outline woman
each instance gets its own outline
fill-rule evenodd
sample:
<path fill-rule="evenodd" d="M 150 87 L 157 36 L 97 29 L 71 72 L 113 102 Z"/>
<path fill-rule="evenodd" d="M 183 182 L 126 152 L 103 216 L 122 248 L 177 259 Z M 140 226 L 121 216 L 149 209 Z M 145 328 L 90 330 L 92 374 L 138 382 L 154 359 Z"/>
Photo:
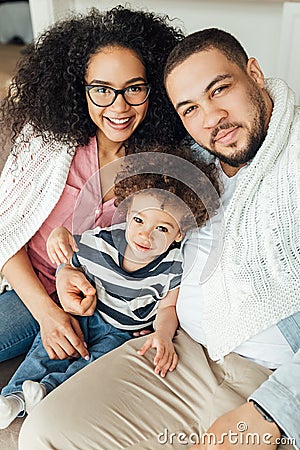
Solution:
<path fill-rule="evenodd" d="M 62 359 L 80 354 L 86 356 L 82 332 L 75 318 L 58 307 L 55 287 L 55 268 L 46 255 L 45 243 L 51 230 L 59 224 L 74 230 L 73 212 L 78 201 L 82 208 L 76 208 L 75 228 L 83 220 L 85 226 L 106 226 L 110 224 L 114 211 L 112 188 L 116 169 L 110 169 L 112 163 L 128 153 L 142 148 L 145 142 L 176 143 L 184 137 L 184 131 L 166 95 L 163 85 L 163 68 L 167 55 L 182 36 L 181 32 L 168 25 L 167 20 L 148 12 L 134 11 L 119 6 L 103 14 L 93 8 L 87 16 L 80 15 L 58 23 L 40 37 L 28 50 L 20 64 L 9 93 L 2 105 L 0 124 L 12 131 L 12 150 L 1 176 L 0 185 L 0 215 L 1 219 L 0 250 L 0 268 L 3 275 L 2 284 L 4 291 L 0 296 L 0 313 L 2 320 L 0 335 L 0 362 L 26 352 L 40 327 L 43 343 L 50 357 Z M 102 201 L 98 197 L 98 168 L 108 167 L 101 182 Z M 93 195 L 80 197 L 80 192 L 90 179 L 97 180 L 85 191 Z M 86 197 L 96 198 L 88 212 L 84 209 Z M 6 279 L 14 290 L 8 289 Z"/>

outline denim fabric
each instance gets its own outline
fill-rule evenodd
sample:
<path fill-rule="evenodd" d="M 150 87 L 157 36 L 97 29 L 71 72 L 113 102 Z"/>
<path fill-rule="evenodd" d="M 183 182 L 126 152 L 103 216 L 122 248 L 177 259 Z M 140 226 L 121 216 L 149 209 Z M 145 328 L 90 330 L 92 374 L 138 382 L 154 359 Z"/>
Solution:
<path fill-rule="evenodd" d="M 284 432 L 286 436 L 295 440 L 294 448 L 300 450 L 300 382 L 300 349 L 290 362 L 281 366 L 255 391 L 251 394 L 250 398 L 254 400 L 262 406 L 264 410 L 268 412 L 277 424 Z"/>
<path fill-rule="evenodd" d="M 0 362 L 2 362 L 25 353 L 29 350 L 39 330 L 39 326 L 38 324 L 15 292 L 12 290 L 1 294 L 0 295 Z"/>
<path fill-rule="evenodd" d="M 6 395 L 15 392 L 22 391 L 22 384 L 25 380 L 29 380 L 41 382 L 46 387 L 47 394 L 78 371 L 104 354 L 114 349 L 133 337 L 131 332 L 120 330 L 105 322 L 97 311 L 93 316 L 87 317 L 77 317 L 85 337 L 86 342 L 90 353 L 90 358 L 87 362 L 83 357 L 76 359 L 54 360 L 50 360 L 47 353 L 42 344 L 40 333 L 37 336 L 30 350 L 22 364 L 19 367 L 10 381 L 7 386 L 3 388 L 1 394 Z"/>
<path fill-rule="evenodd" d="M 280 321 L 277 325 L 283 335 L 289 344 L 295 354 L 296 353 L 298 352 L 300 348 L 300 312 L 298 312 L 293 315 L 286 318 Z"/>
<path fill-rule="evenodd" d="M 279 367 L 250 397 L 262 406 L 264 410 L 269 413 L 277 424 L 289 438 L 295 439 L 295 443 L 294 447 L 298 450 L 300 450 L 300 430 L 299 426 L 300 420 L 300 386 L 299 382 L 300 378 L 300 312 L 298 312 L 280 321 L 277 325 L 283 335 L 295 353 L 294 358 L 290 362 Z"/>

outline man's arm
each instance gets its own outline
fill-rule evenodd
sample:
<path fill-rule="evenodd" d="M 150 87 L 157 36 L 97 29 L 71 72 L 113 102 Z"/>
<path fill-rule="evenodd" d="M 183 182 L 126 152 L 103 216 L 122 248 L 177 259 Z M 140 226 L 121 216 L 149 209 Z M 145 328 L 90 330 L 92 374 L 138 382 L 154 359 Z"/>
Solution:
<path fill-rule="evenodd" d="M 279 367 L 247 400 L 253 400 L 262 407 L 265 412 L 275 421 L 269 423 L 256 409 L 252 402 L 246 403 L 218 418 L 207 431 L 219 437 L 231 430 L 236 429 L 236 424 L 242 422 L 247 424 L 247 433 L 257 433 L 260 437 L 259 443 L 252 444 L 250 443 L 239 444 L 240 449 L 244 448 L 249 450 L 269 448 L 272 441 L 275 445 L 271 448 L 276 448 L 283 431 L 287 437 L 291 439 L 289 443 L 299 450 L 300 445 L 300 349 L 295 355 L 292 361 Z M 194 450 L 212 450 L 216 449 L 233 450 L 237 447 L 229 442 L 227 436 L 222 444 L 216 445 L 209 445 L 205 442 L 191 448 Z"/>
<path fill-rule="evenodd" d="M 300 362 L 300 349 L 290 362 L 280 367 L 249 397 L 258 403 L 274 420 L 289 438 L 295 439 L 295 448 L 300 449 Z"/>
<path fill-rule="evenodd" d="M 57 272 L 56 283 L 57 291 L 61 305 L 67 313 L 83 316 L 92 316 L 95 310 L 97 301 L 96 298 L 96 290 L 85 277 L 84 273 L 68 264 L 67 264 Z"/>
<path fill-rule="evenodd" d="M 264 419 L 251 402 L 244 404 L 221 416 L 215 421 L 203 435 L 200 440 L 200 444 L 194 446 L 189 450 L 261 450 L 276 449 L 281 434 L 279 429 L 275 423 L 270 423 Z M 254 438 L 246 439 L 246 435 L 255 437 Z M 243 439 L 239 438 L 243 435 Z"/>

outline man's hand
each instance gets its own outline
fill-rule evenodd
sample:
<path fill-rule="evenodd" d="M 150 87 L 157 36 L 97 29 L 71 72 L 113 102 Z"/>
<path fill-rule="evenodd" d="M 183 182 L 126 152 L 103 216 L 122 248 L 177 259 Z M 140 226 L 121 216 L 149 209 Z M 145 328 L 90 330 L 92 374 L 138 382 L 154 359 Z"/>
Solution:
<path fill-rule="evenodd" d="M 203 441 L 198 445 L 193 446 L 190 450 L 243 450 L 262 450 L 277 449 L 276 439 L 279 439 L 281 434 L 279 429 L 275 423 L 271 423 L 265 420 L 255 408 L 252 402 L 244 404 L 225 414 L 216 420 L 207 431 L 207 437 L 203 436 Z M 209 439 L 208 432 L 213 436 Z"/>
<path fill-rule="evenodd" d="M 97 304 L 95 288 L 89 283 L 84 274 L 75 268 L 67 265 L 59 270 L 56 281 L 57 292 L 63 309 L 71 314 L 83 316 L 91 316 L 94 312 Z"/>
<path fill-rule="evenodd" d="M 89 359 L 89 352 L 88 352 L 82 331 L 77 320 L 53 303 L 50 315 L 48 310 L 40 322 L 40 329 L 42 341 L 50 359 L 58 359 L 63 360 L 72 357 L 79 357 L 81 356 L 86 359 Z"/>

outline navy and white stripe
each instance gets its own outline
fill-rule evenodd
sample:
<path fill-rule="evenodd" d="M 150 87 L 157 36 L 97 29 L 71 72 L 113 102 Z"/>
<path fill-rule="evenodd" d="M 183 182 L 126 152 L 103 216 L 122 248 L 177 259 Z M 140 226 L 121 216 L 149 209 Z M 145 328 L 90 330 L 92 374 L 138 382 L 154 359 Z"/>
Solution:
<path fill-rule="evenodd" d="M 72 264 L 76 267 L 83 267 L 89 280 L 93 283 L 97 290 L 98 301 L 97 308 L 103 319 L 120 329 L 131 330 L 141 329 L 152 324 L 155 318 L 159 301 L 171 290 L 179 286 L 182 273 L 182 258 L 179 244 L 172 245 L 168 251 L 161 255 L 144 267 L 133 272 L 128 272 L 122 268 L 123 255 L 126 247 L 125 230 L 126 223 L 122 223 L 105 229 L 97 228 L 75 237 L 79 250 L 72 258 Z"/>

